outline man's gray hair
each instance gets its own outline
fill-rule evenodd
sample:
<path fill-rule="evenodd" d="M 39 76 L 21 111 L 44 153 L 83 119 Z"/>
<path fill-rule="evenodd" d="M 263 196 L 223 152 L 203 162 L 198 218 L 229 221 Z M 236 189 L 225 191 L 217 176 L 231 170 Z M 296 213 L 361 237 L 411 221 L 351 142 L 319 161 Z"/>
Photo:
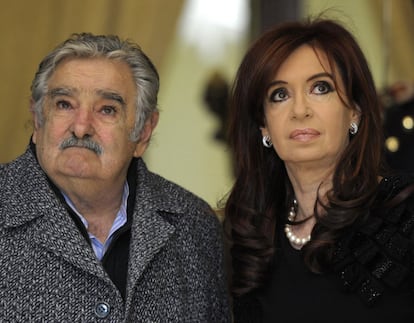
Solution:
<path fill-rule="evenodd" d="M 44 125 L 43 114 L 44 99 L 48 91 L 48 82 L 52 74 L 58 65 L 64 60 L 68 58 L 89 58 L 102 57 L 122 61 L 126 63 L 130 67 L 136 86 L 137 91 L 136 106 L 136 119 L 134 128 L 130 136 L 132 141 L 137 141 L 139 137 L 145 122 L 153 112 L 157 111 L 157 98 L 159 87 L 159 75 L 154 65 L 138 45 L 128 40 L 121 40 L 118 36 L 112 35 L 94 35 L 90 33 L 81 33 L 79 34 L 74 34 L 68 39 L 59 45 L 42 60 L 36 73 L 31 86 L 31 93 L 34 104 L 34 112 L 39 122 L 39 126 Z"/>

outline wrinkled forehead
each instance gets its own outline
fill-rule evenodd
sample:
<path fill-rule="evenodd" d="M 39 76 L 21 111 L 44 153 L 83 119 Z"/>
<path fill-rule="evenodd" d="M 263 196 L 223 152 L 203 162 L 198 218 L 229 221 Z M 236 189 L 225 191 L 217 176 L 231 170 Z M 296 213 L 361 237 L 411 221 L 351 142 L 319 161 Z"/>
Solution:
<path fill-rule="evenodd" d="M 60 85 L 66 85 L 65 87 L 74 88 L 87 87 L 96 90 L 107 90 L 114 89 L 114 92 L 129 92 L 136 93 L 136 88 L 131 69 L 128 64 L 122 61 L 100 57 L 92 58 L 86 58 L 72 57 L 62 61 L 55 67 L 48 80 L 48 87 L 55 86 L 64 87 Z"/>

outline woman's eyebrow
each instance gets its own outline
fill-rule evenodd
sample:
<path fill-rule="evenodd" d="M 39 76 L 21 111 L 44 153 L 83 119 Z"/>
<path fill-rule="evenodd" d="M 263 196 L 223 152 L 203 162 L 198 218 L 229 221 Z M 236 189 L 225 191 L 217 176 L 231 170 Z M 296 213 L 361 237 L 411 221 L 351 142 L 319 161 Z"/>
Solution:
<path fill-rule="evenodd" d="M 313 75 L 306 80 L 309 81 L 310 81 L 317 78 L 323 77 L 327 77 L 333 80 L 334 80 L 333 75 L 329 73 L 325 72 L 321 72 L 323 73 L 318 73 L 314 75 Z"/>
<path fill-rule="evenodd" d="M 311 76 L 306 80 L 308 82 L 321 77 L 327 77 L 331 79 L 332 80 L 334 80 L 333 75 L 329 73 L 325 72 L 321 72 L 323 73 L 318 73 Z M 268 89 L 274 86 L 284 84 L 288 84 L 288 82 L 281 80 L 273 80 L 273 81 L 269 83 L 268 87 L 267 87 Z"/>
<path fill-rule="evenodd" d="M 270 84 L 269 82 L 268 88 L 272 87 L 276 85 L 283 84 L 288 84 L 288 82 L 280 80 L 276 80 L 272 81 Z"/>

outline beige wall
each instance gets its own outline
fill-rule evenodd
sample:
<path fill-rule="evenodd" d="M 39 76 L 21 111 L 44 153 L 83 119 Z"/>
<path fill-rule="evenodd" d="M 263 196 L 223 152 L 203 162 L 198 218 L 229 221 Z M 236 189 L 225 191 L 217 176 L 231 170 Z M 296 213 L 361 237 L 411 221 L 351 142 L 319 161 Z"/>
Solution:
<path fill-rule="evenodd" d="M 18 0 L 0 0 L 0 31 L 1 39 L 0 62 L 0 95 L 1 99 L 0 112 L 0 162 L 7 162 L 22 153 L 28 143 L 31 132 L 31 117 L 28 111 L 30 93 L 29 88 L 38 64 L 47 52 L 74 32 L 114 33 L 137 41 L 161 70 L 163 57 L 171 37 L 174 33 L 177 16 L 181 11 L 183 0 L 40 0 L 36 1 Z"/>
<path fill-rule="evenodd" d="M 328 9 L 330 15 L 343 21 L 351 30 L 358 40 L 366 56 L 369 63 L 378 89 L 380 90 L 398 81 L 414 81 L 414 2 L 410 0 L 304 0 L 304 15 L 314 15 Z"/>
<path fill-rule="evenodd" d="M 183 1 L 175 0 L 44 0 L 35 1 L 14 0 L 3 4 L 0 13 L 0 31 L 2 35 L 2 49 L 0 53 L 0 93 L 2 100 L 0 126 L 0 162 L 11 160 L 23 151 L 28 141 L 30 130 L 26 125 L 31 116 L 27 113 L 30 82 L 37 64 L 49 48 L 73 32 L 85 30 L 96 32 L 115 32 L 138 41 L 158 65 L 161 78 L 160 103 L 161 117 L 152 142 L 145 156 L 149 168 L 193 191 L 214 206 L 232 184 L 229 154 L 226 146 L 215 141 L 212 137 L 218 122 L 207 110 L 202 98 L 204 87 L 210 75 L 216 67 L 231 81 L 246 47 L 246 40 L 242 39 L 236 43 L 229 44 L 226 48 L 226 55 L 217 66 L 206 62 L 194 49 L 183 42 L 175 31 L 174 21 Z M 304 0 L 306 7 L 303 14 L 315 13 L 330 7 L 338 8 L 340 18 L 351 28 L 363 47 L 372 68 L 378 87 L 403 79 L 414 80 L 413 8 L 410 0 L 392 0 L 392 27 L 390 41 L 390 67 L 385 76 L 384 64 L 382 12 L 383 0 Z"/>
<path fill-rule="evenodd" d="M 225 51 L 227 54 L 219 65 L 213 65 L 203 60 L 194 48 L 184 43 L 177 35 L 167 54 L 167 58 L 161 76 L 160 106 L 161 112 L 160 121 L 155 133 L 151 144 L 144 158 L 152 170 L 176 182 L 207 200 L 214 208 L 219 200 L 228 191 L 233 181 L 230 159 L 227 146 L 213 138 L 214 133 L 219 125 L 218 119 L 209 112 L 202 98 L 207 81 L 213 72 L 217 69 L 231 82 L 246 46 L 243 41 L 228 46 Z"/>

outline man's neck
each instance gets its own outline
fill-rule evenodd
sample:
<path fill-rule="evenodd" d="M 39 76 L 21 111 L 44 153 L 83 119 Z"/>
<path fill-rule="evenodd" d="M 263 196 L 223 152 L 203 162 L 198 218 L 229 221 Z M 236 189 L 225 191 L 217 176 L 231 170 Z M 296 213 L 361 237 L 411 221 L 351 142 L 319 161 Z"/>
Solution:
<path fill-rule="evenodd" d="M 123 204 L 124 209 L 126 210 L 128 193 L 128 184 L 125 182 L 122 188 L 122 191 L 115 196 L 111 196 L 111 198 L 107 198 L 105 194 L 99 196 L 95 196 L 95 199 L 92 199 L 88 196 L 70 195 L 63 191 L 61 191 L 68 205 L 81 217 L 87 222 L 87 231 L 94 235 L 99 241 L 104 242 L 108 236 L 109 232 L 118 213 Z M 111 192 L 113 194 L 115 190 Z"/>

